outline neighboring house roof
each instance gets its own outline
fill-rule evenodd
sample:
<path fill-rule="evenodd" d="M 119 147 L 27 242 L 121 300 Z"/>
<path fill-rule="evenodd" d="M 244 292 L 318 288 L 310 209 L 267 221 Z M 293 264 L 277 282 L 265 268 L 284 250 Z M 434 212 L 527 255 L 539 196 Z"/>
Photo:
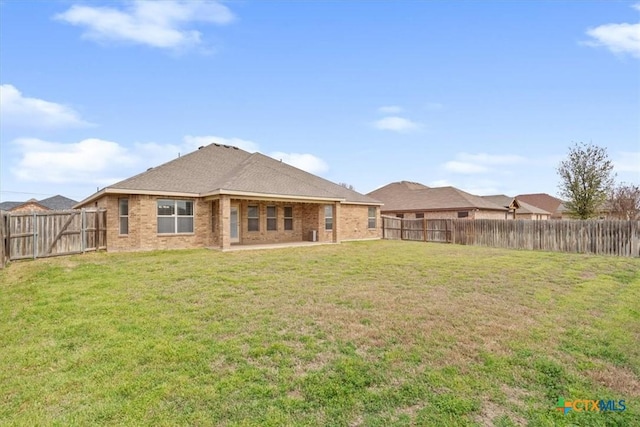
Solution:
<path fill-rule="evenodd" d="M 37 200 L 33 198 L 23 202 L 8 201 L 0 203 L 0 210 L 4 210 L 6 211 L 19 209 L 22 205 L 33 204 L 39 205 L 45 209 L 54 210 L 61 210 L 72 209 L 77 202 L 77 201 L 68 198 L 60 195 L 56 195 L 42 200 Z"/>
<path fill-rule="evenodd" d="M 55 210 L 64 210 L 71 209 L 78 202 L 74 200 L 61 195 L 57 195 L 44 199 L 40 200 L 38 203 L 50 209 Z"/>
<path fill-rule="evenodd" d="M 484 199 L 501 206 L 508 207 L 513 203 L 517 204 L 517 213 L 533 214 L 546 215 L 550 215 L 550 212 L 544 210 L 523 201 L 518 199 L 517 197 L 512 197 L 504 195 L 492 195 L 488 196 L 480 196 Z"/>
<path fill-rule="evenodd" d="M 431 211 L 446 210 L 469 209 L 478 209 L 500 211 L 507 211 L 507 209 L 484 199 L 451 186 L 431 188 L 429 187 L 411 189 L 411 186 L 406 184 L 406 181 L 392 183 L 371 192 L 368 195 L 384 202 L 383 211 Z"/>
<path fill-rule="evenodd" d="M 79 204 L 84 204 L 105 193 L 169 194 L 199 197 L 221 194 L 268 197 L 305 198 L 368 204 L 381 204 L 379 201 L 259 153 L 250 153 L 233 146 L 214 144 L 210 144 L 188 154 L 107 187 Z"/>
<path fill-rule="evenodd" d="M 536 193 L 534 194 L 524 194 L 516 196 L 517 200 L 524 202 L 548 212 L 553 214 L 557 212 L 560 213 L 565 211 L 564 205 L 562 200 L 545 193 Z"/>
<path fill-rule="evenodd" d="M 401 181 L 397 183 L 392 183 L 394 184 L 398 184 L 399 187 L 403 186 L 408 190 L 415 190 L 426 189 L 431 188 L 423 184 L 417 182 L 407 181 Z"/>
<path fill-rule="evenodd" d="M 8 211 L 16 207 L 25 203 L 26 202 L 5 201 L 7 202 L 1 202 L 0 205 L 0 210 Z"/>

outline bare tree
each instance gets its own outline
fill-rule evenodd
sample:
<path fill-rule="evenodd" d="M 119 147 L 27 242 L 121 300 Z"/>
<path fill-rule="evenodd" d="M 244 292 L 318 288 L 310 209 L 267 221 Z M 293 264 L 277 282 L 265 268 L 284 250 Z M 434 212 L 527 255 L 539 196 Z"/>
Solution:
<path fill-rule="evenodd" d="M 606 149 L 592 144 L 579 143 L 570 148 L 568 157 L 559 164 L 557 171 L 561 180 L 559 187 L 561 196 L 567 200 L 565 204 L 571 215 L 581 219 L 586 219 L 596 216 L 602 208 L 613 185 L 614 176 L 612 172 L 614 163 L 609 159 Z"/>
<path fill-rule="evenodd" d="M 640 185 L 621 183 L 611 191 L 608 201 L 608 206 L 610 210 L 610 213 L 613 218 L 628 220 L 636 220 L 640 219 Z"/>
<path fill-rule="evenodd" d="M 347 183 L 341 182 L 340 181 L 339 185 L 350 190 L 355 190 L 355 187 L 352 185 Z"/>

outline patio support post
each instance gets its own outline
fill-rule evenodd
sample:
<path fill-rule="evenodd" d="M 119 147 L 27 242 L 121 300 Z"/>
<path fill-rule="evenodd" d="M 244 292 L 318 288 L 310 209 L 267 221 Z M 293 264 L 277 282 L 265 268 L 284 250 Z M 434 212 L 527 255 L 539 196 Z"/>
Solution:
<path fill-rule="evenodd" d="M 341 215 L 340 210 L 341 206 L 340 202 L 335 202 L 333 212 L 334 216 L 333 221 L 334 222 L 333 227 L 333 243 L 339 243 L 340 241 L 340 229 L 341 225 L 340 221 Z"/>
<path fill-rule="evenodd" d="M 218 216 L 220 220 L 218 222 L 220 241 L 220 249 L 225 250 L 230 249 L 230 196 L 226 195 L 221 195 L 218 205 Z"/>

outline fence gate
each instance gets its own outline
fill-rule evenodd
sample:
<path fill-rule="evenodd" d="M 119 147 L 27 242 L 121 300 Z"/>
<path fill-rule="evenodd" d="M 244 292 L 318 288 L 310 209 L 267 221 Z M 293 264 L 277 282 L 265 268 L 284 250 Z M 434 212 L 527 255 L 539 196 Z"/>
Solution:
<path fill-rule="evenodd" d="M 6 238 L 8 242 L 8 259 L 13 260 L 46 257 L 79 253 L 101 249 L 106 249 L 106 209 L 84 209 L 82 210 L 56 211 L 42 211 L 7 213 L 8 221 L 8 232 Z"/>

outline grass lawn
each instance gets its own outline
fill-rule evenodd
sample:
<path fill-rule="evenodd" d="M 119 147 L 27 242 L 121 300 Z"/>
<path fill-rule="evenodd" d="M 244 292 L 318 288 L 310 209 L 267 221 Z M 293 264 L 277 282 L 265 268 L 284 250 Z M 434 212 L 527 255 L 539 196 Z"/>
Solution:
<path fill-rule="evenodd" d="M 21 425 L 264 425 L 469 426 L 640 425 L 640 259 L 632 259 L 392 241 L 373 241 L 301 248 L 222 253 L 208 250 L 196 250 L 118 254 L 102 253 L 13 263 L 0 273 L 0 424 Z M 625 412 L 557 412 L 557 398 L 625 401 Z"/>

